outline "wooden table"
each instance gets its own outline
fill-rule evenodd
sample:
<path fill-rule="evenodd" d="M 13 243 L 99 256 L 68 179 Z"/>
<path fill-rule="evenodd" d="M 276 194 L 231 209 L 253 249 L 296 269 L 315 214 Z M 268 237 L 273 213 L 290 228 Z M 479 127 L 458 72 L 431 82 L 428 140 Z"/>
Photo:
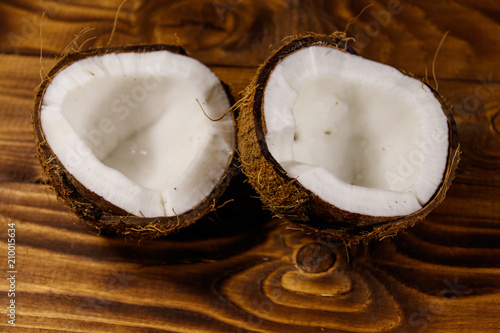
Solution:
<path fill-rule="evenodd" d="M 75 218 L 43 184 L 40 166 L 36 160 L 30 118 L 36 85 L 64 50 L 108 45 L 119 0 L 5 0 L 0 2 L 0 243 L 1 290 L 0 303 L 0 332 L 379 332 L 500 332 L 500 96 L 498 59 L 500 52 L 500 2 L 492 0 L 409 1 L 381 0 L 310 0 L 193 0 L 175 1 L 129 0 L 123 4 L 110 45 L 146 43 L 181 43 L 190 55 L 210 66 L 236 95 L 245 87 L 256 68 L 288 36 L 307 32 L 328 33 L 343 29 L 358 40 L 352 44 L 361 55 L 425 77 L 433 84 L 432 61 L 440 91 L 454 107 L 463 154 L 458 173 L 445 201 L 423 222 L 393 238 L 345 249 L 341 244 L 288 228 L 285 223 L 263 211 L 240 175 L 232 185 L 238 189 L 235 201 L 222 208 L 218 218 L 206 219 L 174 236 L 139 242 L 97 233 Z M 16 225 L 15 297 L 9 297 L 8 232 L 10 222 Z M 333 266 L 320 273 L 307 273 L 297 265 L 296 254 L 306 245 L 311 265 L 334 259 Z M 8 323 L 9 300 L 15 299 L 15 327 Z M 438 54 L 438 45 L 448 31 Z"/>

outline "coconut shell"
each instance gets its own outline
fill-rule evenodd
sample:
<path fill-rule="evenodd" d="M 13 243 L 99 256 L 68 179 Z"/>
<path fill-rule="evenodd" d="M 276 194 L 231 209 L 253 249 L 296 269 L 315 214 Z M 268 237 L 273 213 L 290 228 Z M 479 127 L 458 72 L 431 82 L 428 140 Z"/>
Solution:
<path fill-rule="evenodd" d="M 265 138 L 267 132 L 263 108 L 263 102 L 266 86 L 273 69 L 286 57 L 299 49 L 317 45 L 329 47 L 353 54 L 356 52 L 348 46 L 348 39 L 342 34 L 334 34 L 330 36 L 320 35 L 312 35 L 297 37 L 284 45 L 270 56 L 260 67 L 245 92 L 237 122 L 237 143 L 242 167 L 251 184 L 258 194 L 265 207 L 279 217 L 285 218 L 294 223 L 295 228 L 299 227 L 309 232 L 322 233 L 349 244 L 374 238 L 380 239 L 384 237 L 395 235 L 399 230 L 409 227 L 421 220 L 443 200 L 454 176 L 460 154 L 456 125 L 449 108 L 442 97 L 433 89 L 429 87 L 441 103 L 448 120 L 449 134 L 449 148 L 446 168 L 440 185 L 431 199 L 417 212 L 404 216 L 378 217 L 359 214 L 340 209 L 326 202 L 304 187 L 295 179 L 290 178 L 269 151 Z"/>
<path fill-rule="evenodd" d="M 91 226 L 103 231 L 143 238 L 153 238 L 172 233 L 195 222 L 210 212 L 216 209 L 217 201 L 227 187 L 236 169 L 236 159 L 234 153 L 223 176 L 210 194 L 194 208 L 182 214 L 170 217 L 156 217 L 152 218 L 132 215 L 101 197 L 87 188 L 71 175 L 61 163 L 45 139 L 40 119 L 41 108 L 45 91 L 50 84 L 52 78 L 65 68 L 75 62 L 89 57 L 112 53 L 168 51 L 177 54 L 186 55 L 184 49 L 179 46 L 157 44 L 159 45 L 132 46 L 95 49 L 68 54 L 62 57 L 40 85 L 36 94 L 34 109 L 31 120 L 34 130 L 35 141 L 37 149 L 37 156 L 42 166 L 44 178 L 47 184 L 56 192 L 58 199 L 68 206 L 77 216 Z M 232 106 L 234 104 L 234 100 L 230 93 L 228 86 L 221 82 Z"/>

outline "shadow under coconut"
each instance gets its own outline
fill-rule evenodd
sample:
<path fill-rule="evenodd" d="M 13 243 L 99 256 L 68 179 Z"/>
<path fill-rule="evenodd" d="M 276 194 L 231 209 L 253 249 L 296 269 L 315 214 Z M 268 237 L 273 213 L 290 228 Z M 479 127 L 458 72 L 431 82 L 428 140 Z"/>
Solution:
<path fill-rule="evenodd" d="M 228 187 L 218 202 L 218 209 L 192 224 L 175 233 L 154 239 L 146 239 L 140 240 L 132 238 L 124 238 L 115 234 L 104 232 L 100 234 L 107 240 L 110 247 L 114 249 L 115 255 L 131 263 L 135 262 L 145 266 L 179 264 L 202 262 L 224 259 L 244 252 L 253 247 L 259 245 L 265 238 L 268 231 L 264 224 L 271 220 L 271 213 L 263 209 L 260 201 L 242 173 L 238 171 L 231 181 Z"/>

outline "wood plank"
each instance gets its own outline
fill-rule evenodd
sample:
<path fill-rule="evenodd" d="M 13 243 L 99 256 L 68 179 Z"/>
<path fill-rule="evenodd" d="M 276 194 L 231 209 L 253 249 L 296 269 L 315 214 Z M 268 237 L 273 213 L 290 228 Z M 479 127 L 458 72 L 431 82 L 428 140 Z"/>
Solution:
<path fill-rule="evenodd" d="M 324 331 L 337 332 L 388 331 L 396 327 L 401 331 L 427 327 L 435 331 L 486 331 L 492 328 L 500 328 L 495 317 L 486 317 L 472 329 L 470 322 L 457 320 L 456 314 L 471 310 L 478 314 L 500 306 L 500 245 L 497 240 L 500 233 L 500 223 L 483 228 L 472 223 L 459 225 L 435 215 L 398 238 L 364 246 L 349 252 L 349 259 L 340 244 L 287 229 L 278 219 L 261 228 L 241 229 L 236 235 L 214 237 L 215 231 L 204 239 L 196 228 L 173 237 L 138 243 L 117 238 L 97 237 L 65 211 L 56 201 L 52 193 L 46 191 L 38 184 L 4 183 L 0 191 L 0 211 L 3 217 L 2 234 L 6 233 L 6 221 L 16 223 L 19 282 L 18 294 L 20 327 L 71 330 L 119 331 L 146 332 L 150 330 L 182 332 L 225 332 L 238 331 L 279 332 L 292 329 L 296 332 Z M 336 258 L 334 266 L 324 274 L 308 274 L 296 268 L 295 255 L 300 248 L 311 242 L 320 242 L 331 248 Z M 421 308 L 430 313 L 429 321 L 425 321 Z"/>
<path fill-rule="evenodd" d="M 208 64 L 215 73 L 230 86 L 236 96 L 246 86 L 257 67 L 286 36 L 312 31 L 320 33 L 343 30 L 352 18 L 348 32 L 359 39 L 352 45 L 364 56 L 423 76 L 427 70 L 432 83 L 431 64 L 444 33 L 449 31 L 435 62 L 439 91 L 454 108 L 463 153 L 458 173 L 445 201 L 421 223 L 393 238 L 348 248 L 327 238 L 297 232 L 286 220 L 273 219 L 262 208 L 241 174 L 234 180 L 224 200 L 235 198 L 216 214 L 173 235 L 161 239 L 138 241 L 101 234 L 76 219 L 42 183 L 41 169 L 37 161 L 30 122 L 35 87 L 40 83 L 40 68 L 47 72 L 55 63 L 55 59 L 84 27 L 96 28 L 81 36 L 77 45 L 90 38 L 84 47 L 106 45 L 112 30 L 114 15 L 121 1 L 55 0 L 0 2 L 0 64 L 0 235 L 0 262 L 6 263 L 8 222 L 16 225 L 17 332 L 370 332 L 500 332 L 500 95 L 497 60 L 500 46 L 500 3 L 496 1 L 402 1 L 390 16 L 384 16 L 393 1 L 331 1 L 265 0 L 245 1 L 125 1 L 111 45 L 179 42 L 196 58 Z M 304 263 L 296 258 L 300 250 L 311 244 L 327 251 L 321 256 L 313 251 L 303 261 L 318 262 L 327 258 L 334 263 L 318 274 L 303 271 Z M 12 331 L 6 320 L 8 283 L 0 283 L 0 331 Z M 46 10 L 43 38 L 43 57 L 40 63 L 40 17 Z"/>
<path fill-rule="evenodd" d="M 257 66 L 269 56 L 269 48 L 276 49 L 285 37 L 309 32 L 330 33 L 337 30 L 344 31 L 349 21 L 348 34 L 358 40 L 353 45 L 364 56 L 422 76 L 428 71 L 431 77 L 432 63 L 442 37 L 449 30 L 449 35 L 443 44 L 436 61 L 436 74 L 440 77 L 477 80 L 478 76 L 498 78 L 500 69 L 496 65 L 496 56 L 500 51 L 500 4 L 496 1 L 483 1 L 479 3 L 471 0 L 437 3 L 431 0 L 415 2 L 409 1 L 384 0 L 351 2 L 346 0 L 331 1 L 317 1 L 310 4 L 294 0 L 262 0 L 248 1 L 238 0 L 194 1 L 186 2 L 179 0 L 167 2 L 142 0 L 125 2 L 120 12 L 118 23 L 111 45 L 121 45 L 143 43 L 181 43 L 193 56 L 207 64 L 230 66 Z M 93 29 L 79 39 L 79 44 L 91 37 L 86 46 L 103 46 L 107 44 L 112 30 L 116 11 L 121 0 L 98 1 L 68 0 L 36 1 L 21 0 L 14 3 L 0 3 L 0 10 L 6 18 L 0 25 L 7 38 L 0 40 L 0 52 L 40 54 L 40 42 L 41 12 L 46 12 L 43 28 L 43 48 L 46 54 L 59 55 L 81 30 L 88 26 Z M 352 20 L 365 9 L 359 17 Z"/>

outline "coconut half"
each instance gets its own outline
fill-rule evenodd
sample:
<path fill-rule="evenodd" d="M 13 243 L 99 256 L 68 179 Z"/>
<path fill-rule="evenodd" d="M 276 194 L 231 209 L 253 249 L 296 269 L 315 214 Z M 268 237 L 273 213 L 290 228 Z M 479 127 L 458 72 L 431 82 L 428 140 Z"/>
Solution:
<path fill-rule="evenodd" d="M 423 218 L 443 199 L 452 179 L 459 157 L 459 149 L 454 121 L 442 98 L 428 85 L 389 66 L 357 56 L 344 40 L 328 36 L 308 36 L 294 39 L 274 53 L 261 67 L 248 89 L 238 121 L 238 145 L 244 171 L 266 206 L 279 216 L 287 217 L 313 230 L 321 230 L 350 241 L 393 234 Z"/>
<path fill-rule="evenodd" d="M 41 85 L 37 95 L 33 119 L 39 157 L 51 183 L 61 198 L 81 217 L 98 227 L 109 228 L 121 233 L 133 233 L 156 236 L 168 233 L 190 224 L 214 208 L 217 200 L 225 189 L 234 170 L 233 159 L 235 148 L 235 125 L 231 114 L 226 114 L 233 103 L 227 87 L 204 65 L 188 56 L 177 46 L 155 45 L 92 50 L 68 55 L 62 58 Z M 218 121 L 210 120 L 223 117 Z"/>

